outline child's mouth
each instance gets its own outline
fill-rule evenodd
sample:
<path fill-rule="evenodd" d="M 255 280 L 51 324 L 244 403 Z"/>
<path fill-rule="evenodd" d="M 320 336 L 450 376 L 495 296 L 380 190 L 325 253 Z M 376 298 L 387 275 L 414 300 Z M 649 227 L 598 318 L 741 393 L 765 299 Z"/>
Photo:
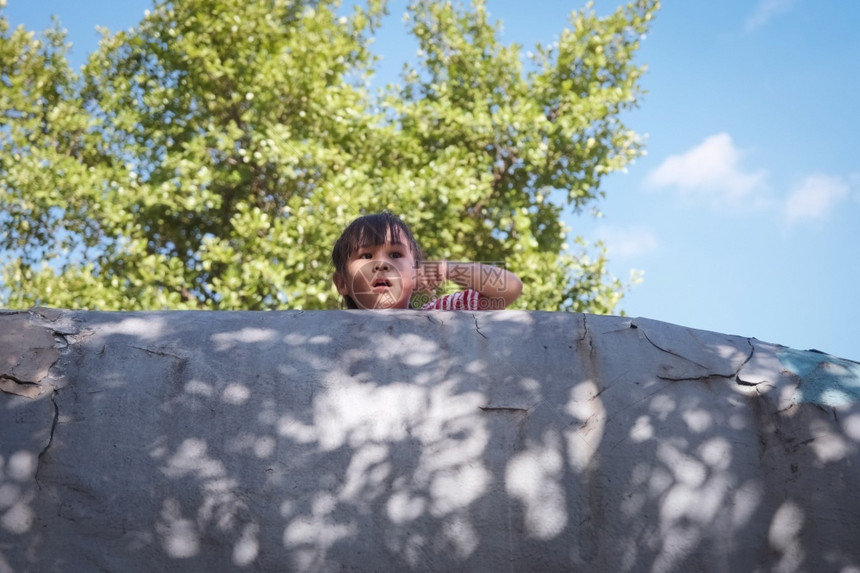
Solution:
<path fill-rule="evenodd" d="M 391 282 L 386 279 L 376 279 L 372 284 L 373 289 L 383 289 L 391 287 Z"/>

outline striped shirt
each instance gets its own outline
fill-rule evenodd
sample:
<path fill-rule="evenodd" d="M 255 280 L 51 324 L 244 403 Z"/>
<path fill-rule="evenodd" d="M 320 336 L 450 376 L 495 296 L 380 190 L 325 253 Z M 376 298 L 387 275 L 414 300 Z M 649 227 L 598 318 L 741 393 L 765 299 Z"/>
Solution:
<path fill-rule="evenodd" d="M 486 299 L 476 291 L 470 289 L 449 294 L 444 295 L 429 302 L 422 306 L 419 310 L 485 310 L 487 307 Z"/>

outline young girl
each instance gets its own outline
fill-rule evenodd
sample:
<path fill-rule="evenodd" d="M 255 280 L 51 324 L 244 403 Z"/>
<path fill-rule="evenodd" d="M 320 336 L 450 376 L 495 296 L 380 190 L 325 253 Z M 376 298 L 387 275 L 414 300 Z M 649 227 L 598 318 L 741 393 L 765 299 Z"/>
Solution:
<path fill-rule="evenodd" d="M 433 299 L 421 306 L 420 310 L 502 310 L 515 301 L 522 291 L 522 283 L 512 272 L 490 265 L 441 261 L 423 261 L 421 251 L 409 227 L 394 214 L 385 211 L 356 218 L 343 232 L 334 245 L 332 259 L 335 269 L 333 276 L 334 284 L 350 309 L 408 309 L 414 291 L 432 293 L 437 286 L 449 280 L 459 285 L 464 290 Z"/>

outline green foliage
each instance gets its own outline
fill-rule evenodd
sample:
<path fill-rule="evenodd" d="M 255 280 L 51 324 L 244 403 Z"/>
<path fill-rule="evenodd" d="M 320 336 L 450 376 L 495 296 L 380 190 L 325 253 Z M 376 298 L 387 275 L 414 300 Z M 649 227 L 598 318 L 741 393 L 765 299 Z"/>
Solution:
<path fill-rule="evenodd" d="M 22 28 L 12 31 L 0 16 L 0 262 L 3 274 L 0 302 L 13 308 L 40 304 L 60 307 L 114 309 L 196 308 L 217 309 L 337 308 L 339 299 L 331 284 L 330 249 L 343 227 L 358 214 L 389 208 L 410 223 L 429 258 L 503 262 L 525 281 L 519 308 L 611 313 L 621 297 L 622 283 L 607 276 L 603 252 L 592 258 L 582 238 L 570 240 L 560 218 L 565 209 L 583 210 L 599 200 L 602 177 L 625 166 L 641 151 L 639 138 L 621 124 L 620 113 L 636 106 L 641 69 L 631 60 L 659 2 L 638 0 L 601 19 L 589 7 L 576 11 L 555 46 L 538 46 L 528 59 L 518 45 L 503 46 L 481 0 L 466 8 L 446 2 L 418 0 L 408 8 L 409 22 L 421 52 L 415 68 L 405 67 L 401 83 L 374 94 L 367 88 L 375 64 L 369 41 L 386 12 L 380 0 L 346 11 L 330 0 L 161 0 L 132 31 L 106 34 L 79 74 L 69 68 L 63 31 L 56 28 L 38 38 Z"/>

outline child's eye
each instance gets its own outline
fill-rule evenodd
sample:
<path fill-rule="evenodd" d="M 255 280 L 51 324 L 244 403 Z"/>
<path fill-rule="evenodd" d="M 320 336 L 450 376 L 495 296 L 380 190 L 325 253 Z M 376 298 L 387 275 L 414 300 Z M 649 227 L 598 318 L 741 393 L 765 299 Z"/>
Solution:
<path fill-rule="evenodd" d="M 391 254 L 392 258 L 400 258 L 404 255 L 400 252 L 396 251 Z"/>
<path fill-rule="evenodd" d="M 372 257 L 371 253 L 360 253 L 357 258 L 362 259 L 368 259 L 372 258 Z"/>

